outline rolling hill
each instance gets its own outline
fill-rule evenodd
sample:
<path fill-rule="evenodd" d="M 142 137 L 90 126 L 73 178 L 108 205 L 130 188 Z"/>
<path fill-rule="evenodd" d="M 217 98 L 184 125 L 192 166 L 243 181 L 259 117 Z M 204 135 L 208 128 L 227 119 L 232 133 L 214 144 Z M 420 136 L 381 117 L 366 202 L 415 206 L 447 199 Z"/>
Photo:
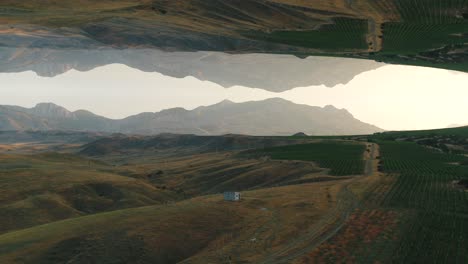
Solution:
<path fill-rule="evenodd" d="M 0 195 L 0 233 L 79 216 L 131 207 L 159 204 L 169 200 L 177 199 L 177 195 L 166 190 L 159 189 L 147 182 L 111 172 L 112 167 L 101 162 L 91 160 L 70 154 L 48 152 L 37 154 L 20 155 L 14 154 L 0 154 L 1 163 L 0 170 L 0 176 L 2 180 L 0 184 L 2 191 Z"/>
<path fill-rule="evenodd" d="M 259 135 L 291 135 L 300 131 L 310 135 L 336 135 L 369 134 L 383 130 L 355 119 L 348 111 L 329 106 L 323 108 L 297 104 L 281 99 L 274 98 L 262 101 L 239 103 L 224 101 L 214 105 L 199 107 L 193 110 L 186 110 L 182 108 L 174 108 L 155 113 L 143 113 L 118 120 L 114 120 L 99 116 L 87 111 L 82 110 L 71 112 L 62 107 L 48 103 L 43 103 L 29 109 L 15 106 L 0 106 L 0 130 L 70 130 L 112 132 L 135 134 L 157 134 L 164 133 L 209 135 L 232 134 Z"/>
<path fill-rule="evenodd" d="M 368 143 L 354 141 L 347 137 L 251 137 L 230 135 L 220 137 L 184 135 L 137 136 L 117 135 L 102 138 L 84 146 L 84 150 L 100 145 L 112 151 L 92 158 L 79 155 L 88 153 L 48 153 L 0 154 L 0 188 L 0 263 L 127 263 L 131 262 L 154 263 L 335 263 L 345 259 L 352 263 L 454 263 L 466 263 L 468 252 L 466 246 L 468 201 L 466 156 L 441 151 L 411 141 L 428 140 L 449 140 L 466 143 L 466 127 L 431 131 L 403 131 L 395 138 L 378 137 L 392 132 L 356 137 L 376 142 Z M 220 193 L 226 190 L 241 190 L 241 202 L 224 201 Z M 247 151 L 232 151 L 235 144 L 247 146 Z M 281 146 L 263 145 L 273 139 Z M 63 111 L 52 111 L 55 115 L 64 116 Z M 183 152 L 191 148 L 205 151 Z"/>

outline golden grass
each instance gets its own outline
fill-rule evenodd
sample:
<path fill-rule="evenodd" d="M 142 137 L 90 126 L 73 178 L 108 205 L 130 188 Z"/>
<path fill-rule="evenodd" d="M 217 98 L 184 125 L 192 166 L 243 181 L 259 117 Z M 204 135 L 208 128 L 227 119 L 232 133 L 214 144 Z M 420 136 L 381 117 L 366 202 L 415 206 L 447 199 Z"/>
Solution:
<path fill-rule="evenodd" d="M 0 154 L 0 189 L 6 191 L 0 194 L 0 212 L 24 212 L 26 221 L 19 227 L 36 226 L 0 234 L 0 263 L 22 263 L 59 262 L 71 259 L 82 262 L 87 255 L 97 259 L 104 258 L 109 262 L 120 260 L 132 261 L 137 258 L 152 263 L 178 262 L 195 263 L 223 263 L 230 258 L 235 262 L 259 263 L 266 260 L 276 252 L 294 252 L 303 250 L 321 236 L 330 231 L 339 216 L 343 192 L 352 192 L 354 196 L 363 197 L 370 187 L 376 185 L 382 180 L 378 174 L 365 177 L 339 178 L 329 181 L 270 188 L 275 183 L 268 181 L 297 173 L 300 180 L 326 176 L 326 172 L 317 168 L 313 163 L 292 161 L 273 161 L 266 159 L 246 159 L 224 152 L 171 157 L 165 157 L 150 153 L 104 157 L 101 162 L 69 154 L 46 153 L 29 155 Z M 136 203 L 119 205 L 134 208 L 117 210 L 86 215 L 71 204 L 67 194 L 72 190 L 80 194 L 92 183 L 108 183 L 126 192 L 127 198 L 139 201 L 139 193 L 135 193 L 134 189 L 154 191 L 154 202 L 178 199 L 171 192 L 180 188 L 193 195 L 222 192 L 226 187 L 255 186 L 251 181 L 257 177 L 266 184 L 263 188 L 242 192 L 242 202 L 225 202 L 220 194 L 201 196 L 186 200 L 136 208 Z M 0 219 L 1 223 L 7 223 L 14 229 L 15 214 L 11 214 L 9 220 Z M 160 169 L 164 173 L 148 180 L 148 175 Z M 234 171 L 232 178 L 223 179 L 219 186 L 218 179 Z M 154 187 L 163 184 L 167 186 L 167 191 Z M 214 183 L 213 188 L 203 188 Z M 46 204 L 47 208 L 42 207 L 37 204 Z M 130 252 L 123 257 L 121 252 Z"/>
<path fill-rule="evenodd" d="M 127 239 L 139 238 L 144 241 L 145 250 L 154 254 L 155 259 L 160 257 L 157 252 L 173 252 L 186 257 L 192 256 L 191 263 L 203 263 L 208 260 L 218 261 L 237 252 L 236 258 L 247 260 L 257 259 L 301 233 L 304 227 L 312 224 L 318 220 L 322 214 L 334 206 L 338 186 L 330 183 L 319 183 L 275 188 L 244 192 L 242 202 L 224 202 L 221 195 L 214 195 L 196 198 L 174 204 L 128 209 L 69 219 L 5 234 L 0 236 L 0 262 L 20 262 L 29 263 L 37 260 L 58 243 L 77 237 L 105 237 L 117 231 L 124 233 Z M 253 243 L 252 238 L 257 239 Z"/>
<path fill-rule="evenodd" d="M 162 175 L 155 176 L 149 178 L 152 183 L 158 186 L 164 186 L 170 189 L 182 189 L 188 196 L 197 195 L 223 191 L 232 189 L 243 190 L 280 185 L 284 185 L 293 180 L 309 179 L 311 180 L 315 177 L 323 177 L 327 176 L 325 170 L 319 168 L 311 162 L 287 161 L 277 161 L 265 159 L 247 159 L 237 157 L 235 153 L 212 153 L 188 155 L 179 157 L 169 157 L 167 158 L 155 157 L 150 154 L 143 154 L 134 159 L 132 158 L 126 159 L 126 164 L 116 168 L 116 172 L 125 173 L 132 175 L 140 175 L 144 178 L 154 172 L 162 171 Z M 104 157 L 106 161 L 112 163 L 121 158 L 117 156 L 111 159 Z"/>
<path fill-rule="evenodd" d="M 79 27 L 89 23 L 118 17 L 140 21 L 146 24 L 159 25 L 169 25 L 198 32 L 240 37 L 238 32 L 242 31 L 255 30 L 269 31 L 274 30 L 294 30 L 313 29 L 320 25 L 329 23 L 335 17 L 349 17 L 365 19 L 372 19 L 379 23 L 386 21 L 394 21 L 398 16 L 396 10 L 390 9 L 393 5 L 377 6 L 372 0 L 354 1 L 352 8 L 346 4 L 346 0 L 318 1 L 292 0 L 272 0 L 266 4 L 276 3 L 290 6 L 285 9 L 290 11 L 279 12 L 277 7 L 271 7 L 272 12 L 264 12 L 267 7 L 261 8 L 257 5 L 247 2 L 240 5 L 227 1 L 208 4 L 202 0 L 189 1 L 182 0 L 164 1 L 135 0 L 119 1 L 106 0 L 102 1 L 80 0 L 76 1 L 68 0 L 43 1 L 35 0 L 20 1 L 6 0 L 0 4 L 0 8 L 4 7 L 27 11 L 28 15 L 12 12 L 4 19 L 10 23 L 29 23 L 50 26 L 75 26 Z M 330 13 L 302 11 L 293 7 L 301 8 L 306 7 L 312 10 L 325 11 Z M 229 13 L 220 12 L 220 10 L 235 10 L 239 12 L 239 16 Z M 296 16 L 289 14 L 293 9 L 297 12 Z M 298 16 L 308 17 L 310 19 L 302 19 Z"/>
<path fill-rule="evenodd" d="M 116 174 L 111 172 L 112 167 L 100 162 L 90 160 L 69 154 L 44 153 L 31 155 L 5 154 L 0 154 L 0 212 L 0 233 L 15 229 L 27 227 L 95 212 L 160 203 L 178 198 L 170 192 L 159 189 L 147 182 Z"/>

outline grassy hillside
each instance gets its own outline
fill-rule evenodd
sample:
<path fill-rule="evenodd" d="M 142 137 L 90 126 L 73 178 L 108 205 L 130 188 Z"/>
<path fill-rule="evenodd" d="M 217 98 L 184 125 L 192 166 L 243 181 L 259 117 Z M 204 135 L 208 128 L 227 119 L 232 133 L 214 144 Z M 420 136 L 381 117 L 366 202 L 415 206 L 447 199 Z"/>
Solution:
<path fill-rule="evenodd" d="M 201 197 L 173 204 L 128 209 L 80 217 L 0 235 L 0 263 L 60 263 L 64 261 L 71 263 L 82 263 L 92 260 L 101 263 L 127 263 L 135 260 L 152 263 L 174 263 L 188 258 L 187 263 L 222 263 L 231 259 L 235 261 L 259 261 L 270 254 L 271 250 L 283 248 L 297 239 L 308 239 L 304 231 L 313 228 L 319 230 L 328 228 L 326 223 L 331 223 L 339 215 L 332 210 L 337 202 L 337 195 L 340 190 L 340 184 L 319 183 L 244 192 L 243 202 L 236 203 L 223 201 L 221 195 Z"/>
<path fill-rule="evenodd" d="M 94 160 L 72 154 L 55 153 L 23 154 L 1 154 L 0 175 L 0 187 L 3 191 L 0 195 L 0 263 L 80 263 L 94 261 L 101 263 L 126 263 L 136 260 L 149 263 L 172 263 L 182 261 L 190 263 L 222 263 L 230 260 L 238 262 L 269 263 L 271 259 L 295 258 L 326 237 L 343 222 L 346 217 L 355 207 L 363 188 L 351 188 L 356 180 L 366 187 L 367 178 L 333 177 L 309 161 L 322 157 L 316 151 L 340 151 L 340 158 L 363 157 L 364 146 L 345 143 L 315 143 L 321 148 L 315 148 L 305 161 L 272 160 L 262 157 L 247 157 L 234 152 L 208 148 L 206 153 L 185 152 L 171 145 L 173 139 L 169 138 L 165 148 L 136 148 L 101 156 Z M 242 190 L 242 201 L 238 203 L 225 202 L 219 193 L 228 190 Z M 303 141 L 269 138 L 271 142 L 289 144 Z M 242 143 L 245 139 L 236 137 L 233 143 L 228 139 L 227 146 Z"/>
<path fill-rule="evenodd" d="M 45 153 L 32 155 L 10 155 L 0 154 L 0 190 L 0 233 L 54 221 L 88 214 L 119 209 L 161 203 L 178 198 L 171 192 L 159 189 L 143 181 L 108 172 L 112 168 L 105 164 L 86 159 L 70 154 Z"/>
<path fill-rule="evenodd" d="M 217 151 L 176 155 L 177 150 L 167 147 L 160 152 L 150 149 L 105 155 L 93 160 L 69 154 L 0 155 L 0 188 L 5 191 L 0 194 L 0 223 L 6 227 L 0 235 L 0 263 L 83 263 L 95 261 L 101 263 L 125 263 L 138 261 L 149 263 L 335 263 L 466 263 L 468 259 L 466 244 L 468 216 L 468 169 L 465 156 L 422 144 L 419 140 L 463 138 L 465 128 L 429 131 L 391 132 L 368 137 L 380 146 L 371 147 L 361 142 L 323 140 L 293 145 L 263 148 L 241 152 Z M 226 190 L 241 190 L 243 199 L 239 202 L 224 202 L 220 193 Z M 384 138 L 394 132 L 399 136 Z M 316 168 L 315 163 L 330 170 Z M 336 176 L 325 175 L 327 171 Z"/>
<path fill-rule="evenodd" d="M 248 190 L 302 183 L 339 180 L 326 174 L 324 170 L 309 162 L 264 160 L 256 158 L 246 159 L 231 152 L 218 152 L 217 146 L 231 149 L 233 145 L 255 146 L 261 143 L 274 144 L 282 144 L 293 143 L 288 139 L 261 139 L 236 137 L 210 138 L 206 141 L 181 140 L 170 137 L 166 140 L 157 139 L 148 148 L 147 141 L 142 141 L 143 146 L 133 144 L 134 149 L 128 147 L 125 153 L 116 153 L 98 157 L 94 160 L 72 154 L 55 153 L 21 154 L 0 154 L 2 161 L 0 165 L 0 188 L 6 191 L 0 192 L 0 233 L 65 219 L 102 212 L 169 202 L 201 195 L 220 193 L 229 190 Z M 10 149 L 12 145 L 5 145 L 5 149 Z M 207 153 L 199 154 L 200 149 Z M 215 145 L 210 147 L 214 139 Z M 27 145 L 22 151 L 26 151 Z M 34 146 L 30 147 L 36 151 Z"/>

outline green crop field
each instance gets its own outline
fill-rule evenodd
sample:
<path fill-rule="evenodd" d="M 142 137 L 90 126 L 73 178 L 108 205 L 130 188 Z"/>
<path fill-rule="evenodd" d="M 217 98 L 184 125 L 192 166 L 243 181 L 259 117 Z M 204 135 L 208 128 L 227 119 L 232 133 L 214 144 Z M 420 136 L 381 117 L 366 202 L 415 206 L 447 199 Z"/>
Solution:
<path fill-rule="evenodd" d="M 468 23 L 446 24 L 423 24 L 417 23 L 413 24 L 399 23 L 385 23 L 383 48 L 386 53 L 391 52 L 409 54 L 416 54 L 421 51 L 441 48 L 448 45 L 462 45 L 468 41 L 468 35 L 466 35 L 468 28 Z"/>
<path fill-rule="evenodd" d="M 416 54 L 422 51 L 441 48 L 450 45 L 464 45 L 468 39 L 468 22 L 458 10 L 462 10 L 468 6 L 468 1 L 460 0 L 417 0 L 413 1 L 401 0 L 395 0 L 397 7 L 402 18 L 401 22 L 385 23 L 383 29 L 384 34 L 383 49 L 383 53 Z"/>
<path fill-rule="evenodd" d="M 366 50 L 368 47 L 366 41 L 366 36 L 368 29 L 368 25 L 367 21 L 363 20 L 344 18 L 336 18 L 333 24 L 322 26 L 319 30 L 287 31 L 276 31 L 270 34 L 264 33 L 246 34 L 250 37 L 276 43 L 286 44 L 296 46 L 314 48 L 326 50 L 344 50 L 361 49 Z"/>
<path fill-rule="evenodd" d="M 352 175 L 358 175 L 363 174 L 364 166 L 363 154 L 365 150 L 365 145 L 361 144 L 335 141 L 337 142 L 329 141 L 328 142 L 294 145 L 279 147 L 274 147 L 256 151 L 256 154 L 261 154 L 270 156 L 272 159 L 285 160 L 294 160 L 313 161 L 319 164 L 321 167 L 330 169 L 330 174 L 335 176 Z"/>
<path fill-rule="evenodd" d="M 395 179 L 395 183 L 383 200 L 383 207 L 404 212 L 409 216 L 404 226 L 403 234 L 394 246 L 393 261 L 397 263 L 468 263 L 468 192 L 455 187 L 453 182 L 459 180 L 468 178 L 468 167 L 457 165 L 453 163 L 462 160 L 462 156 L 444 154 L 410 142 L 379 142 L 381 149 L 381 154 L 383 162 L 383 170 Z"/>
<path fill-rule="evenodd" d="M 408 131 L 400 131 L 380 133 L 373 136 L 373 138 L 383 141 L 396 141 L 394 140 L 413 142 L 429 147 L 438 149 L 443 152 L 451 154 L 468 154 L 468 127 L 457 127 L 459 128 L 454 128 L 430 130 Z"/>
<path fill-rule="evenodd" d="M 410 1 L 406 0 L 394 0 L 394 1 L 403 20 L 408 23 L 435 24 L 459 23 L 464 18 L 461 16 L 454 16 L 454 12 L 458 10 L 465 10 L 468 5 L 468 1 L 464 0 L 414 0 Z"/>
<path fill-rule="evenodd" d="M 464 138 L 468 138 L 468 126 L 463 127 L 451 128 L 442 129 L 426 130 L 403 131 L 395 131 L 376 134 L 373 138 L 377 137 L 379 139 L 394 139 L 400 137 L 423 136 L 455 136 Z"/>

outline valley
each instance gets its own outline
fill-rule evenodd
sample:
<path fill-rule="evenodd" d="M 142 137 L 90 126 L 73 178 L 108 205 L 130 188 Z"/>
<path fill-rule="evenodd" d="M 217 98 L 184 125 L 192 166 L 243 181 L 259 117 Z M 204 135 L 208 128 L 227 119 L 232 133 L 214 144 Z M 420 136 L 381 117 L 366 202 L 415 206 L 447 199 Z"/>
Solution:
<path fill-rule="evenodd" d="M 209 138 L 180 135 L 147 136 L 101 135 L 64 152 L 56 149 L 57 140 L 49 150 L 43 144 L 39 151 L 33 147 L 29 154 L 25 148 L 16 153 L 2 151 L 0 169 L 2 193 L 0 197 L 0 261 L 6 263 L 39 263 L 58 262 L 83 263 L 93 259 L 103 263 L 126 262 L 136 258 L 142 262 L 175 263 L 333 263 L 339 258 L 354 262 L 425 259 L 424 254 L 446 262 L 448 256 L 423 250 L 437 245 L 444 253 L 455 247 L 454 255 L 461 261 L 468 256 L 463 246 L 467 191 L 450 186 L 451 181 L 466 179 L 468 167 L 462 165 L 463 156 L 435 151 L 412 142 L 381 140 L 384 135 L 343 137 L 273 137 L 221 136 Z M 432 238 L 419 242 L 418 251 L 402 251 L 402 246 L 428 234 L 425 228 L 433 225 L 437 220 L 440 228 L 430 230 L 448 238 L 446 245 Z M 242 191 L 241 202 L 223 201 L 222 192 L 229 190 Z M 403 232 L 410 229 L 417 233 L 413 236 L 403 236 Z M 3 140 L 3 147 L 20 143 Z M 395 152 L 410 155 L 395 159 Z M 44 137 L 54 133 L 37 132 Z M 416 217 L 428 214 L 435 216 L 430 218 Z M 73 132 L 68 137 L 78 137 Z M 445 132 L 462 130 L 455 128 Z M 432 165 L 425 162 L 429 157 Z M 366 253 L 372 249 L 373 255 Z"/>
<path fill-rule="evenodd" d="M 27 153 L 24 148 L 18 153 L 2 152 L 0 170 L 3 192 L 1 197 L 2 227 L 0 260 L 10 262 L 44 262 L 70 258 L 73 253 L 72 249 L 78 247 L 82 253 L 73 257 L 77 262 L 86 261 L 87 255 L 100 255 L 105 263 L 132 258 L 146 256 L 149 260 L 170 263 L 177 261 L 198 262 L 209 259 L 214 263 L 229 260 L 267 261 L 267 256 L 280 249 L 289 254 L 307 250 L 309 241 L 317 241 L 344 220 L 343 209 L 352 210 L 351 201 L 342 201 L 340 197 L 351 195 L 346 189 L 368 179 L 355 180 L 360 171 L 350 171 L 348 175 L 330 175 L 330 169 L 337 165 L 322 168 L 315 162 L 299 159 L 289 160 L 270 158 L 267 152 L 283 146 L 303 146 L 296 144 L 307 143 L 310 147 L 339 149 L 342 144 L 356 151 L 346 152 L 338 160 L 353 158 L 362 159 L 365 146 L 360 143 L 323 143 L 321 139 L 286 137 L 269 138 L 237 136 L 234 142 L 229 136 L 213 137 L 218 143 L 209 145 L 203 137 L 168 135 L 156 140 L 149 137 L 133 138 L 131 149 L 128 144 L 116 144 L 126 137 L 103 137 L 83 145 L 67 154 L 54 152 L 55 141 L 52 149 Z M 241 190 L 243 198 L 241 203 L 223 202 L 220 193 L 227 190 Z M 99 246 L 109 239 L 116 239 L 115 246 L 105 250 Z M 122 257 L 114 250 L 140 245 Z M 91 152 L 104 144 L 108 144 L 106 152 Z M 109 221 L 120 222 L 109 229 L 101 225 Z M 126 231 L 122 236 L 114 232 L 118 228 Z M 164 237 L 174 242 L 158 244 Z M 4 142 L 4 145 L 15 145 L 19 142 Z M 335 159 L 329 154 L 321 158 Z M 262 146 L 254 152 L 253 146 Z M 172 222 L 174 216 L 181 221 Z M 70 132 L 72 138 L 78 136 Z M 21 214 L 21 221 L 16 220 Z M 201 225 L 208 227 L 199 229 Z"/>
<path fill-rule="evenodd" d="M 432 263 L 464 264 L 468 262 L 468 128 L 466 119 L 468 112 L 468 0 L 132 0 L 0 0 L 0 264 L 176 264 L 355 264 Z"/>

